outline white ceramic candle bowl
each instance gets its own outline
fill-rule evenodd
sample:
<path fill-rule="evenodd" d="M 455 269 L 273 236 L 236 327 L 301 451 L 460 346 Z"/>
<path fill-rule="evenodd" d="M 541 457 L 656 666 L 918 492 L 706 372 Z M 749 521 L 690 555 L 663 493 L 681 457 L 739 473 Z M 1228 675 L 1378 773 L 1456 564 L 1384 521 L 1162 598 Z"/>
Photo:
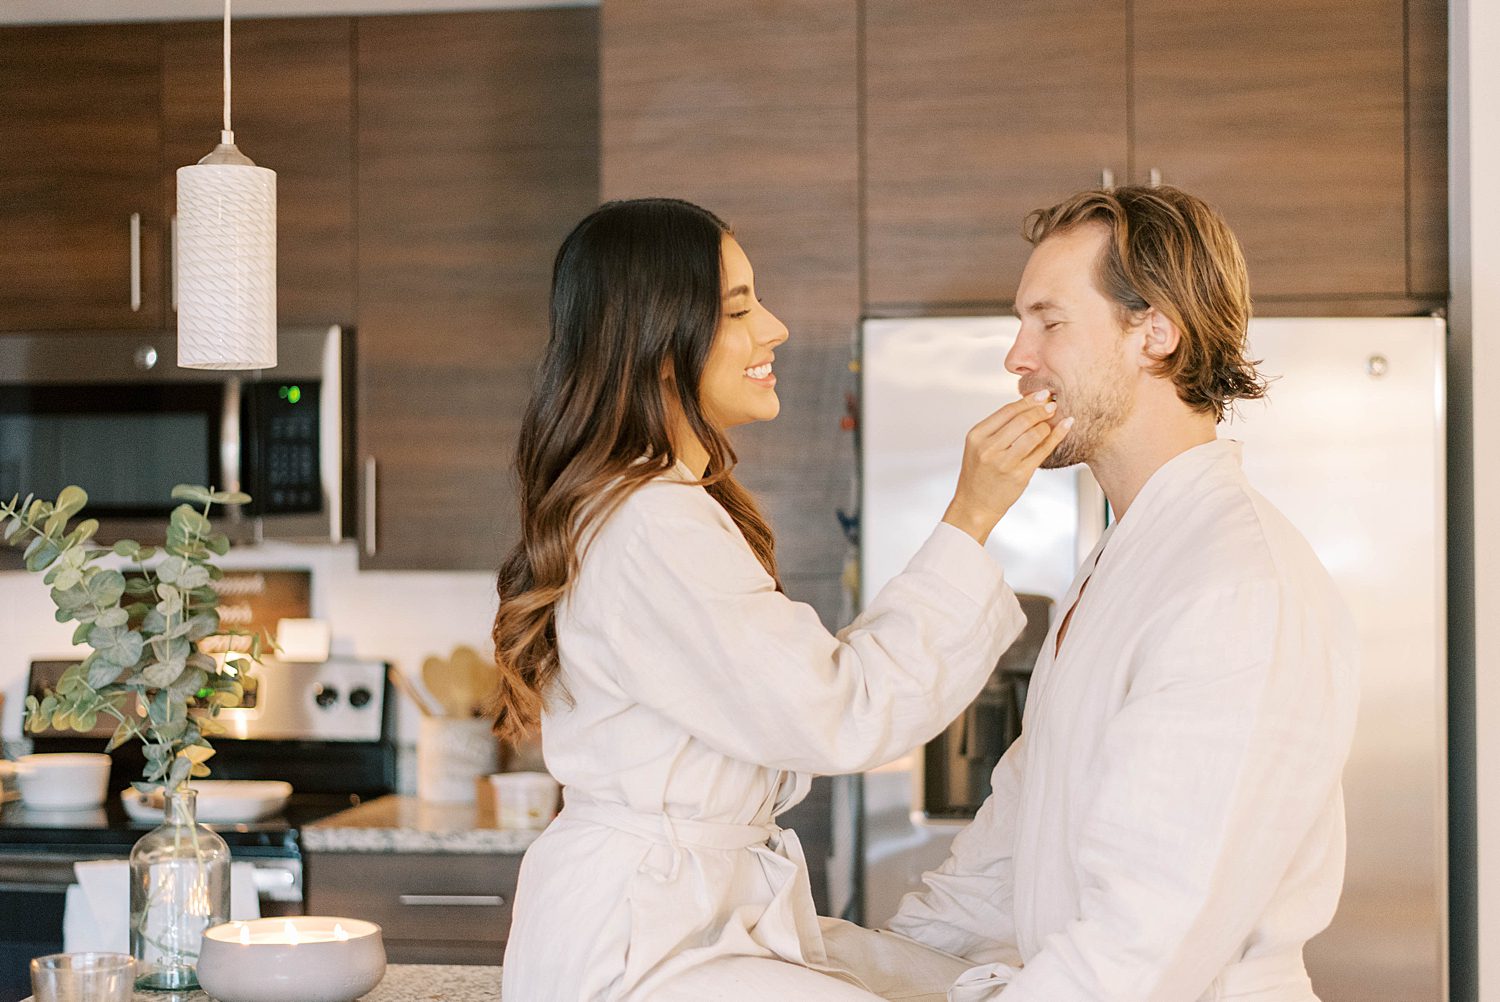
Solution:
<path fill-rule="evenodd" d="M 16 761 L 17 784 L 25 807 L 30 810 L 55 811 L 88 810 L 103 805 L 106 797 L 111 760 L 108 755 L 100 753 L 27 754 Z"/>
<path fill-rule="evenodd" d="M 218 1002 L 352 1002 L 374 989 L 385 975 L 386 959 L 379 925 L 358 919 L 294 915 L 233 922 L 209 928 L 204 935 L 196 971 L 203 990 Z"/>

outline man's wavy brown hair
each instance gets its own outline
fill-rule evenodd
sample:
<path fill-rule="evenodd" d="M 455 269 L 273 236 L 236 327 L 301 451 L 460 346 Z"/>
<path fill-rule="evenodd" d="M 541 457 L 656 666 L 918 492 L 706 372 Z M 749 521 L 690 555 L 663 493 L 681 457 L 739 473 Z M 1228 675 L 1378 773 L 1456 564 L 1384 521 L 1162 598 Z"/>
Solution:
<path fill-rule="evenodd" d="M 1181 333 L 1178 348 L 1158 362 L 1153 372 L 1174 382 L 1179 398 L 1195 411 L 1211 413 L 1220 421 L 1235 400 L 1264 397 L 1266 384 L 1246 354 L 1251 305 L 1247 272 L 1240 246 L 1224 219 L 1203 200 L 1170 186 L 1129 186 L 1082 192 L 1048 208 L 1031 211 L 1022 230 L 1027 240 L 1037 245 L 1050 235 L 1093 223 L 1106 227 L 1111 235 L 1096 265 L 1095 280 L 1100 291 L 1118 306 L 1123 324 L 1131 324 L 1153 307 L 1169 318 Z"/>
<path fill-rule="evenodd" d="M 500 680 L 489 702 L 498 734 L 515 741 L 533 733 L 551 696 L 567 697 L 560 686 L 555 610 L 576 577 L 587 538 L 632 492 L 672 468 L 677 460 L 669 433 L 671 407 L 678 406 L 710 457 L 700 484 L 727 511 L 773 579 L 777 578 L 773 534 L 750 493 L 731 476 L 737 458 L 725 435 L 706 418 L 697 390 L 721 317 L 721 242 L 732 230 L 717 216 L 691 203 L 670 198 L 608 202 L 580 222 L 565 239 L 554 261 L 549 338 L 522 424 L 516 455 L 521 536 L 498 575 L 499 608 L 492 631 Z"/>

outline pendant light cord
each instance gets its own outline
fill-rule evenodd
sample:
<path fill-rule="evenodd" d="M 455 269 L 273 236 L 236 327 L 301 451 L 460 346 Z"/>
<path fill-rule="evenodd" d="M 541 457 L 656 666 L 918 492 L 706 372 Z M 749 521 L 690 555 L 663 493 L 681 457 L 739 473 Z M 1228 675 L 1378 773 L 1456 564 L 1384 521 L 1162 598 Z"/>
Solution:
<path fill-rule="evenodd" d="M 233 134 L 231 128 L 231 72 L 230 68 L 231 52 L 230 38 L 231 0 L 224 1 L 223 57 L 224 78 L 223 83 L 224 106 L 223 111 L 223 134 L 222 141 L 226 144 L 233 144 Z"/>

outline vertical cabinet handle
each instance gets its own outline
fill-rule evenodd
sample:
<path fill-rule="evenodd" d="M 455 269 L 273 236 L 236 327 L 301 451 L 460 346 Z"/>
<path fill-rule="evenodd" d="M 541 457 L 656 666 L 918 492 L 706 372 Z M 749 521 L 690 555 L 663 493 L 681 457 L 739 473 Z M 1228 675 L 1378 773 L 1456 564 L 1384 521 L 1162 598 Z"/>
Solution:
<path fill-rule="evenodd" d="M 173 212 L 170 222 L 170 241 L 169 245 L 170 263 L 169 271 L 170 275 L 171 305 L 173 312 L 178 311 L 178 273 L 177 269 L 178 253 L 178 219 L 177 214 Z"/>
<path fill-rule="evenodd" d="M 1162 173 L 1159 168 L 1153 167 L 1149 171 L 1149 185 L 1154 187 L 1162 185 Z"/>
<path fill-rule="evenodd" d="M 365 512 L 364 553 L 372 558 L 377 552 L 378 479 L 377 462 L 374 456 L 367 456 L 364 463 L 365 493 Z"/>
<path fill-rule="evenodd" d="M 1108 168 L 1101 169 L 1100 186 L 1103 189 L 1110 189 L 1115 187 L 1115 175 L 1112 169 Z"/>
<path fill-rule="evenodd" d="M 130 238 L 130 300 L 132 312 L 138 312 L 141 306 L 141 213 L 132 213 L 129 220 Z"/>

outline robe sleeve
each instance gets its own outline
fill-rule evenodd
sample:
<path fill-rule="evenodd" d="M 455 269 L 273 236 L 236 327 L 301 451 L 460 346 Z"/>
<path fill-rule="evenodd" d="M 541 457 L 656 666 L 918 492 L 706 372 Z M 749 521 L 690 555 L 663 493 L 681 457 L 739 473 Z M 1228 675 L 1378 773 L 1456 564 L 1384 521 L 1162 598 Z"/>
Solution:
<path fill-rule="evenodd" d="M 961 978 L 954 995 L 965 999 L 994 998 L 1012 1002 L 1195 1002 L 1223 968 L 1238 958 L 1276 888 L 1334 797 L 1352 738 L 1357 689 L 1354 648 L 1274 580 L 1222 588 L 1171 606 L 1148 625 L 1145 661 L 1137 667 L 1123 705 L 1102 733 L 1098 795 L 1081 831 L 1079 848 L 1080 914 L 1060 932 L 1048 937 L 1020 971 L 992 995 Z"/>
<path fill-rule="evenodd" d="M 919 942 L 978 964 L 995 963 L 1019 964 L 1013 909 L 1015 817 L 1025 754 L 1024 735 L 1009 747 L 992 773 L 992 789 L 973 821 L 954 838 L 949 857 L 939 868 L 923 875 L 924 889 L 905 895 L 889 928 Z"/>
<path fill-rule="evenodd" d="M 961 530 L 941 523 L 901 574 L 890 580 L 860 617 L 837 635 L 828 632 L 813 609 L 776 590 L 774 583 L 737 531 L 713 519 L 654 513 L 637 519 L 621 549 L 619 576 L 602 583 L 614 591 L 610 628 L 617 654 L 616 683 L 627 693 L 724 755 L 772 768 L 827 774 L 859 771 L 881 764 L 932 738 L 977 696 L 1000 656 L 1024 627 L 1024 614 L 991 555 Z"/>

